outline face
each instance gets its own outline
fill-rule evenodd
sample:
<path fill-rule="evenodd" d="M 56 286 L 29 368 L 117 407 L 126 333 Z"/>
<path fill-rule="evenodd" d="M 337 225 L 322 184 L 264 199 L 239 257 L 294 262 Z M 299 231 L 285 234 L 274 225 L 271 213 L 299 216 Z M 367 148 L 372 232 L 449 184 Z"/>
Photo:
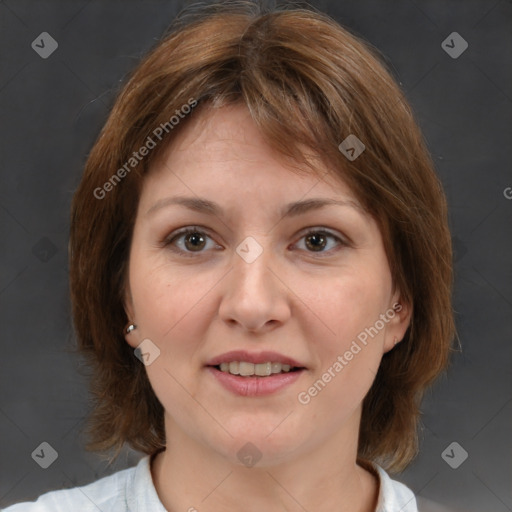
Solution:
<path fill-rule="evenodd" d="M 262 455 L 261 464 L 274 464 L 340 440 L 340 436 L 357 435 L 362 401 L 373 381 L 384 353 L 403 337 L 409 321 L 406 307 L 393 309 L 400 297 L 393 292 L 390 272 L 378 225 L 360 206 L 349 188 L 319 165 L 324 177 L 294 173 L 263 141 L 245 106 L 230 106 L 203 113 L 184 128 L 146 176 L 137 211 L 130 256 L 126 306 L 128 317 L 138 328 L 125 338 L 134 349 L 145 339 L 144 351 L 150 354 L 146 368 L 151 385 L 164 408 L 167 434 L 179 431 L 203 446 L 238 464 L 240 448 L 250 441 Z"/>

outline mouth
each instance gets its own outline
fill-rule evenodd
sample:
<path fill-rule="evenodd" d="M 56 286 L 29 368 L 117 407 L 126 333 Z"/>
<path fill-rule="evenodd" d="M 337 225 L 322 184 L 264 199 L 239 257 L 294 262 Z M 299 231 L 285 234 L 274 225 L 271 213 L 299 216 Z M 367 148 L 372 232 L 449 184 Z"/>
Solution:
<path fill-rule="evenodd" d="M 229 362 L 224 362 L 217 365 L 210 366 L 221 372 L 243 377 L 268 377 L 272 375 L 294 372 L 306 369 L 303 367 L 295 366 L 278 362 L 274 362 L 270 361 L 261 363 L 253 363 L 245 361 L 233 361 Z"/>
<path fill-rule="evenodd" d="M 227 390 L 237 395 L 254 397 L 274 394 L 290 386 L 300 378 L 301 374 L 305 373 L 307 368 L 298 361 L 278 353 L 269 351 L 254 353 L 243 351 L 233 351 L 216 357 L 207 362 L 206 368 L 215 379 Z"/>

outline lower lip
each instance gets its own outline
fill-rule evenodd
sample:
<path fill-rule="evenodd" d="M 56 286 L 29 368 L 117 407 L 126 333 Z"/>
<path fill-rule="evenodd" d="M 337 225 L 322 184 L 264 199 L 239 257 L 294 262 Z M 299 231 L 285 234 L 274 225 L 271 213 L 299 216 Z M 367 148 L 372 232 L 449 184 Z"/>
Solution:
<path fill-rule="evenodd" d="M 234 375 L 221 371 L 214 367 L 207 367 L 207 370 L 228 390 L 240 396 L 260 396 L 269 395 L 277 392 L 292 384 L 301 376 L 305 369 L 303 369 L 287 373 L 274 374 L 270 376 L 262 377 L 257 376 L 245 377 Z"/>

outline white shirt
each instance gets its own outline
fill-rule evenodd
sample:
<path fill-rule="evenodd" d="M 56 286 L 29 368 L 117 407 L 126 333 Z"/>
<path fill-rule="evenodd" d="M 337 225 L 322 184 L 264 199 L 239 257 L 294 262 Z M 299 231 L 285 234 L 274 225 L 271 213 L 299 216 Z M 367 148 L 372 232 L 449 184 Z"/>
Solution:
<path fill-rule="evenodd" d="M 4 509 L 4 512 L 94 512 L 100 511 L 105 512 L 167 512 L 158 496 L 152 480 L 150 465 L 150 455 L 142 458 L 136 466 L 131 468 L 120 471 L 84 486 L 48 492 L 40 496 L 37 501 L 16 504 Z M 380 487 L 377 507 L 375 512 L 418 512 L 415 496 L 409 488 L 400 482 L 391 479 L 385 470 L 373 462 L 372 467 L 378 476 Z M 190 505 L 189 512 L 193 511 L 195 507 L 200 512 L 201 508 L 200 503 Z"/>

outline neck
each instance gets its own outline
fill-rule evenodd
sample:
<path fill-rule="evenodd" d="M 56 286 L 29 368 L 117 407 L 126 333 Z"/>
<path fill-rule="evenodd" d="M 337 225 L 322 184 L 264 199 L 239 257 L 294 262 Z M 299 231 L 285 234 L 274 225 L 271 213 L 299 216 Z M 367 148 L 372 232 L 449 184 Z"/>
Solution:
<path fill-rule="evenodd" d="M 344 432 L 320 446 L 302 450 L 299 455 L 284 457 L 262 466 L 247 467 L 227 459 L 224 455 L 193 439 L 166 418 L 166 430 L 168 442 L 166 449 L 155 456 L 152 466 L 152 475 L 156 490 L 165 508 L 170 512 L 185 511 L 196 512 L 224 512 L 242 508 L 250 512 L 263 510 L 272 511 L 303 512 L 310 509 L 319 512 L 375 512 L 379 488 L 378 480 L 371 472 L 356 464 L 357 440 L 344 438 Z"/>

